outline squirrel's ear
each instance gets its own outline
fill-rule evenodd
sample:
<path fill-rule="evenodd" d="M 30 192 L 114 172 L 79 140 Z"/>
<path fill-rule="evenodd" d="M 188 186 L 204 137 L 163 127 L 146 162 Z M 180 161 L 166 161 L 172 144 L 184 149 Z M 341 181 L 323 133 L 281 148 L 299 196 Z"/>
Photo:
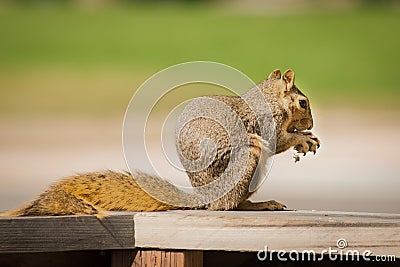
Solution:
<path fill-rule="evenodd" d="M 285 71 L 282 77 L 283 80 L 286 84 L 287 88 L 285 89 L 290 90 L 291 90 L 294 85 L 294 80 L 295 78 L 294 71 L 290 69 Z"/>
<path fill-rule="evenodd" d="M 280 69 L 276 69 L 271 73 L 270 73 L 268 78 L 270 79 L 273 78 L 280 79 L 281 77 L 281 73 Z"/>

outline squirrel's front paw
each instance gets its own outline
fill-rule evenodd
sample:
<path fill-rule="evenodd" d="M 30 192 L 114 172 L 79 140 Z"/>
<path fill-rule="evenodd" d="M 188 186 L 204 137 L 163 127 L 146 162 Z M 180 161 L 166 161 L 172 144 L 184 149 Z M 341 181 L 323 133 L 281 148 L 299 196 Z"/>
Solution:
<path fill-rule="evenodd" d="M 305 156 L 306 154 L 306 153 L 311 151 L 312 152 L 315 154 L 317 149 L 320 147 L 320 142 L 318 138 L 316 136 L 309 132 L 304 132 L 306 133 L 302 133 L 299 141 L 301 142 L 294 146 L 294 149 L 299 153 L 303 153 Z"/>

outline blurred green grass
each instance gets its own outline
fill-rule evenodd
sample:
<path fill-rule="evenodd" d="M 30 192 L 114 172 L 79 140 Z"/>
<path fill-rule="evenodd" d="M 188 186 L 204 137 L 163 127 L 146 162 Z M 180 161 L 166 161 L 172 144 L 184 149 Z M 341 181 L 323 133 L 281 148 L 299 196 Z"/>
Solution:
<path fill-rule="evenodd" d="M 255 14 L 204 5 L 187 6 L 167 5 L 154 6 L 146 5 L 118 6 L 86 10 L 70 6 L 57 6 L 42 8 L 31 6 L 5 6 L 0 8 L 0 114 L 82 114 L 95 115 L 114 114 L 123 112 L 134 90 L 152 74 L 173 64 L 195 60 L 209 60 L 228 64 L 242 71 L 255 81 L 260 81 L 274 68 L 293 68 L 297 75 L 297 85 L 312 98 L 313 106 L 345 106 L 370 108 L 400 108 L 398 101 L 400 92 L 397 80 L 400 57 L 400 21 L 399 10 L 394 8 L 357 8 L 338 10 L 323 10 L 315 9 L 299 12 Z"/>

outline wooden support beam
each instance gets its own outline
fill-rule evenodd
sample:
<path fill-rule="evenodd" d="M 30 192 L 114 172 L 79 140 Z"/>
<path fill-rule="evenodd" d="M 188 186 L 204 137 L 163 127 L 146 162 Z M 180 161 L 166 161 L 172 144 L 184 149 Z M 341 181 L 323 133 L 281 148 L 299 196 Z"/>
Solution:
<path fill-rule="evenodd" d="M 111 267 L 131 267 L 135 256 L 136 252 L 135 250 L 113 250 L 111 256 Z"/>
<path fill-rule="evenodd" d="M 135 252 L 135 257 L 133 262 L 132 267 L 145 267 L 149 266 L 153 267 L 203 267 L 203 252 L 201 251 L 182 250 L 178 251 L 174 250 L 152 250 L 140 249 Z"/>

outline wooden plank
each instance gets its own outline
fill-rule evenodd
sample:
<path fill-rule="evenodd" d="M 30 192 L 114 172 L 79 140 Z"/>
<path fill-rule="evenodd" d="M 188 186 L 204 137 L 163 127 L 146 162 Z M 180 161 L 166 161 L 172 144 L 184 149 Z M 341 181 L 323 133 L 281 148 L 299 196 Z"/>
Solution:
<path fill-rule="evenodd" d="M 140 249 L 136 251 L 136 255 L 133 262 L 132 267 L 195 267 L 203 267 L 203 251 L 179 250 L 180 251 L 172 250 L 158 250 Z"/>
<path fill-rule="evenodd" d="M 110 213 L 109 216 L 101 220 L 93 216 L 68 216 L 46 217 L 0 217 L 0 253 L 25 252 L 51 252 L 60 251 L 83 250 L 116 249 L 130 249 L 134 248 L 134 213 Z"/>
<path fill-rule="evenodd" d="M 29 217 L 0 217 L 0 253 L 27 252 L 47 252 L 81 250 L 106 250 L 142 248 L 156 248 L 170 250 L 214 250 L 237 251 L 258 251 L 268 246 L 269 251 L 283 249 L 289 251 L 293 249 L 300 250 L 313 249 L 317 252 L 330 247 L 336 249 L 336 241 L 341 238 L 346 239 L 348 243 L 348 249 L 357 249 L 361 251 L 368 249 L 377 255 L 387 254 L 400 256 L 400 215 L 390 214 L 290 211 L 284 212 L 195 211 L 170 211 L 166 212 L 140 213 L 112 213 L 101 221 L 92 216 Z M 157 254 L 153 257 L 164 259 L 172 264 L 177 264 L 181 259 L 166 253 L 161 256 Z M 136 259 L 139 255 L 131 256 Z"/>
<path fill-rule="evenodd" d="M 347 249 L 357 249 L 361 253 L 366 249 L 370 250 L 376 255 L 390 254 L 400 257 L 400 214 L 382 214 L 360 213 L 329 212 L 293 211 L 277 212 L 201 211 L 169 211 L 156 213 L 136 213 L 135 218 L 135 246 L 145 248 L 180 249 L 204 250 L 245 251 L 258 251 L 264 249 L 266 245 L 269 251 L 274 250 L 284 250 L 289 251 L 294 249 L 300 251 L 307 249 L 313 249 L 318 253 L 325 249 L 337 249 L 337 239 L 345 239 L 348 244 Z"/>

